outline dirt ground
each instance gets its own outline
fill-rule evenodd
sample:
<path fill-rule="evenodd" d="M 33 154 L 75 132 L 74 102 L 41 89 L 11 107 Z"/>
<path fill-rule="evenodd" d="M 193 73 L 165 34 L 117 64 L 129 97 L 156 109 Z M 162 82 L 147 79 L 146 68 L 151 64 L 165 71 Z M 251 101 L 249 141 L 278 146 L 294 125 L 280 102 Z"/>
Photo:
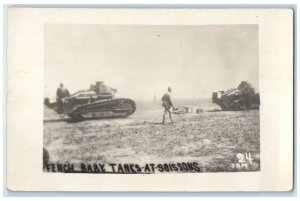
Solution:
<path fill-rule="evenodd" d="M 46 111 L 48 118 L 44 118 L 44 147 L 49 153 L 51 163 L 103 163 L 107 164 L 112 163 L 154 163 L 198 162 L 203 172 L 244 171 L 256 171 L 260 170 L 259 115 L 259 110 L 228 112 L 230 111 L 205 112 L 198 114 L 189 114 L 173 115 L 175 123 L 165 125 L 161 124 L 162 118 L 162 111 L 160 108 L 156 110 L 138 111 L 130 117 L 120 119 L 102 119 L 85 121 L 74 123 L 59 119 L 58 115 L 53 114 L 49 115 L 52 111 Z M 243 169 L 233 168 L 233 164 L 238 163 L 237 153 L 251 153 L 252 160 L 250 165 Z"/>

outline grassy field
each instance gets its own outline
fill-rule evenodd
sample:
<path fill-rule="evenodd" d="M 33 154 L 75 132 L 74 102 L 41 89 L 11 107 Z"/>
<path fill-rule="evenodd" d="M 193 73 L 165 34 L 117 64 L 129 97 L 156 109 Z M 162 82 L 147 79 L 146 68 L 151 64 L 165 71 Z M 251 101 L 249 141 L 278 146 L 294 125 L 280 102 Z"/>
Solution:
<path fill-rule="evenodd" d="M 230 112 L 226 111 L 212 112 L 204 112 L 200 114 L 189 114 L 173 115 L 175 122 L 171 124 L 164 125 L 160 123 L 162 119 L 162 109 L 158 107 L 155 109 L 139 110 L 130 117 L 122 119 L 94 120 L 72 123 L 65 121 L 56 120 L 55 115 L 50 111 L 45 111 L 46 116 L 51 116 L 51 119 L 45 117 L 44 126 L 44 147 L 49 153 L 51 163 L 63 163 L 67 162 L 76 164 L 83 163 L 136 163 L 140 164 L 149 163 L 166 163 L 189 162 L 197 162 L 201 168 L 201 172 L 248 171 L 260 171 L 259 110 Z M 233 164 L 238 163 L 237 153 L 251 153 L 252 160 L 249 166 L 241 168 L 236 168 Z"/>

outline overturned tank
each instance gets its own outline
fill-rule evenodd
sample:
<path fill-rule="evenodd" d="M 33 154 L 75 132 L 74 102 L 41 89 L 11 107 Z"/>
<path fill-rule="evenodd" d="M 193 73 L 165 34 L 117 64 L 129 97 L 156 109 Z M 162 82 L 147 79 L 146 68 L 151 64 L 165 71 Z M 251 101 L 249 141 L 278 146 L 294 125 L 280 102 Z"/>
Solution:
<path fill-rule="evenodd" d="M 49 98 L 45 98 L 44 103 L 47 107 L 55 110 L 63 119 L 66 115 L 75 120 L 80 120 L 94 118 L 103 118 L 124 117 L 128 116 L 134 113 L 136 109 L 136 105 L 134 101 L 130 99 L 124 98 L 115 98 L 115 93 L 118 91 L 106 85 L 101 82 L 96 82 L 96 85 L 92 84 L 89 90 L 85 90 L 79 91 L 69 96 L 62 99 L 56 98 L 57 101 L 51 102 Z"/>
<path fill-rule="evenodd" d="M 259 93 L 255 93 L 255 91 L 253 87 L 248 82 L 244 81 L 242 81 L 237 88 L 226 90 L 228 91 L 223 91 L 213 92 L 212 95 L 212 102 L 220 106 L 222 110 L 230 110 L 234 111 L 238 110 L 242 110 L 259 109 L 260 103 Z"/>

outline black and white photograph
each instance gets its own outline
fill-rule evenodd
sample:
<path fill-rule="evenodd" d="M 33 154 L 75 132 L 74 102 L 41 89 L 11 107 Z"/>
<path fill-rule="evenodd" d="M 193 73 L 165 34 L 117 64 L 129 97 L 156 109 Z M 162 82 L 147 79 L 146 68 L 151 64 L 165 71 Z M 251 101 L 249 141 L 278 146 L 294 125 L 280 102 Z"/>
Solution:
<path fill-rule="evenodd" d="M 44 73 L 43 140 L 43 172 L 56 173 L 138 174 L 162 174 L 238 172 L 260 171 L 260 108 L 259 73 L 259 26 L 255 24 L 223 25 L 115 25 L 90 24 L 44 24 Z"/>
<path fill-rule="evenodd" d="M 7 163 L 7 190 L 12 191 L 96 192 L 285 192 L 294 189 L 294 102 L 294 60 L 293 47 L 294 9 L 277 9 L 231 8 L 227 9 L 181 8 L 79 8 L 8 8 L 7 33 L 7 141 L 6 151 Z"/>

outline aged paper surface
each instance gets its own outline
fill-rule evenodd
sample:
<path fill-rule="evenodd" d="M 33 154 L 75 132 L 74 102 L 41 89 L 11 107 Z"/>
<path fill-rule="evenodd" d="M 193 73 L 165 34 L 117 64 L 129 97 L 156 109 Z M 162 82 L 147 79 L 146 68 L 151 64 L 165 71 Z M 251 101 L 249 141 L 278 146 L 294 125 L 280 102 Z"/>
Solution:
<path fill-rule="evenodd" d="M 13 191 L 287 191 L 293 188 L 293 11 L 287 9 L 57 9 L 8 8 L 7 85 L 7 188 Z"/>

